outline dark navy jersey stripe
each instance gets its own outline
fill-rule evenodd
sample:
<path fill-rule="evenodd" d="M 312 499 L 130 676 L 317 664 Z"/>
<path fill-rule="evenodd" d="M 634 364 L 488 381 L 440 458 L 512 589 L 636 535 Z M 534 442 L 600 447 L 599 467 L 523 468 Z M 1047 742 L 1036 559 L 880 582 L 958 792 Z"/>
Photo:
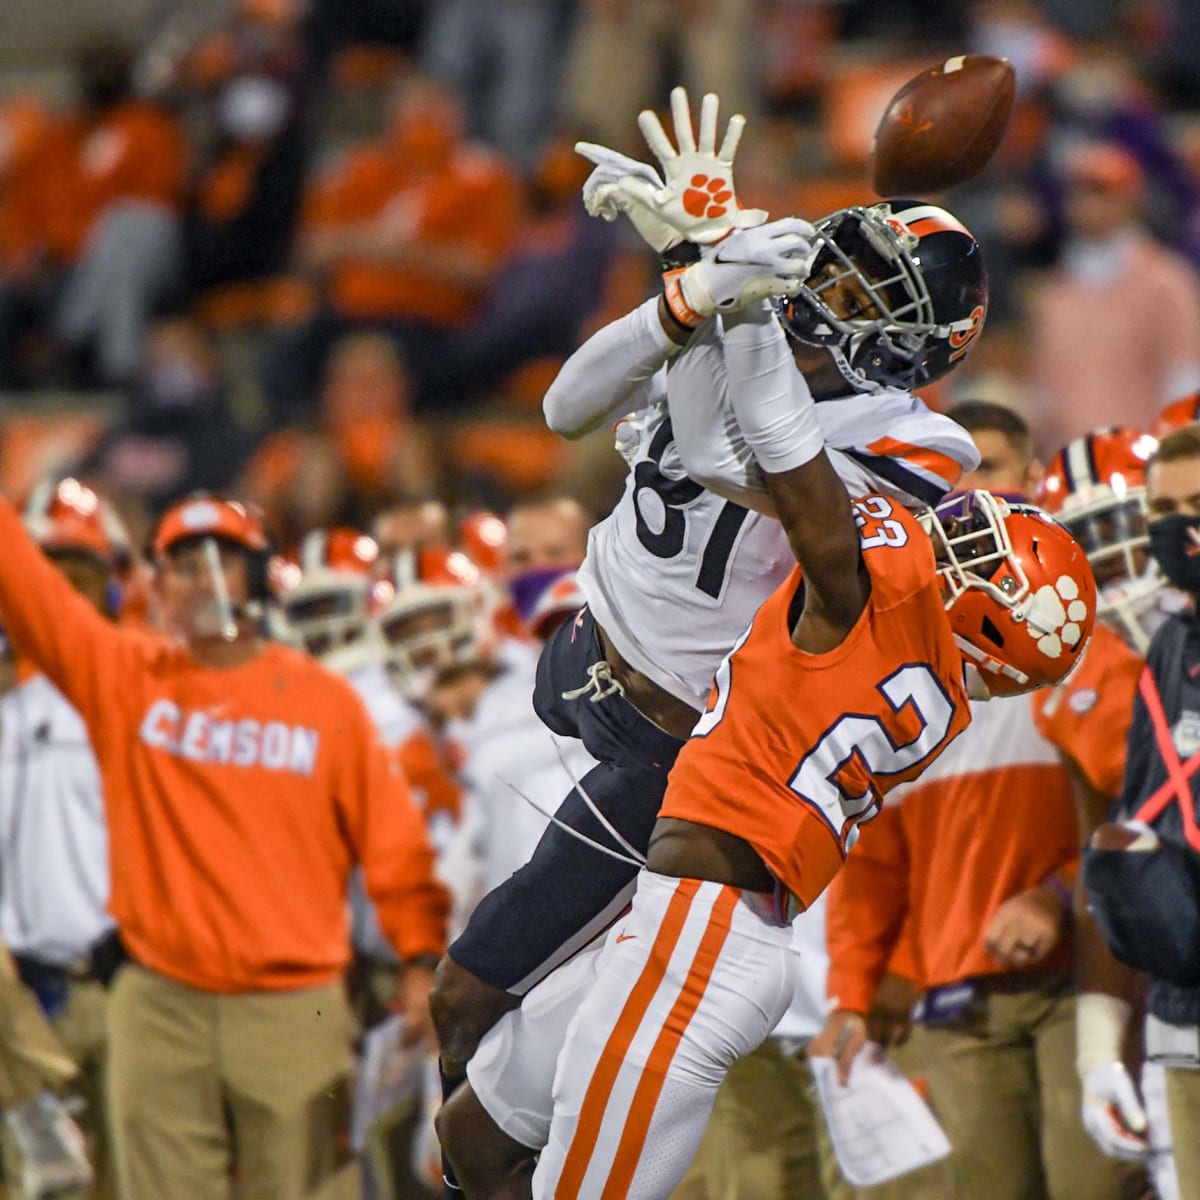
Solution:
<path fill-rule="evenodd" d="M 950 490 L 912 471 L 895 458 L 873 455 L 853 450 L 842 451 L 869 470 L 910 495 L 931 506 L 938 504 Z"/>

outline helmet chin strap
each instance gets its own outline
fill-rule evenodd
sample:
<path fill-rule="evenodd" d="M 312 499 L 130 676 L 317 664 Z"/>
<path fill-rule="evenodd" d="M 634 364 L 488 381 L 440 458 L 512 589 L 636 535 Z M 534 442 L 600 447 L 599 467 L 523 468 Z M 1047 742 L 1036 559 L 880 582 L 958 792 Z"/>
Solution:
<path fill-rule="evenodd" d="M 843 350 L 840 346 L 824 346 L 830 354 L 839 373 L 849 386 L 858 394 L 876 394 L 884 390 L 886 385 L 879 382 L 870 380 L 852 367 Z"/>

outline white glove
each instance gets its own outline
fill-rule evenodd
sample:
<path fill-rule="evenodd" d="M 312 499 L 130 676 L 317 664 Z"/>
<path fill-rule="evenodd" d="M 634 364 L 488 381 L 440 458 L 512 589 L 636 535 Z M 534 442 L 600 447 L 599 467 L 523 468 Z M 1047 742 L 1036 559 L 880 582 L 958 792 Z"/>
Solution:
<path fill-rule="evenodd" d="M 645 163 L 598 144 L 580 141 L 575 144 L 575 151 L 596 165 L 583 186 L 581 195 L 588 215 L 612 222 L 625 210 L 622 206 L 622 194 L 614 187 L 625 177 L 636 179 L 658 189 L 663 187 L 663 180 L 652 167 Z M 652 246 L 651 236 L 639 226 L 639 231 Z M 665 226 L 671 236 L 679 241 L 679 234 Z M 668 235 L 655 233 L 654 237 L 664 237 Z"/>
<path fill-rule="evenodd" d="M 598 165 L 584 186 L 584 200 L 590 214 L 614 219 L 613 209 L 625 212 L 645 241 L 660 253 L 685 240 L 701 244 L 713 244 L 734 230 L 762 225 L 769 216 L 764 210 L 739 208 L 733 182 L 733 161 L 746 120 L 739 114 L 730 119 L 719 153 L 715 147 L 718 99 L 712 92 L 703 97 L 698 146 L 685 88 L 676 87 L 670 95 L 678 152 L 653 112 L 646 110 L 639 115 L 639 127 L 661 165 L 666 182 L 649 166 L 592 143 L 578 142 L 575 150 Z"/>
<path fill-rule="evenodd" d="M 1082 1120 L 1087 1133 L 1107 1156 L 1124 1161 L 1139 1162 L 1148 1161 L 1150 1152 L 1147 1136 L 1147 1120 L 1135 1086 L 1123 1062 L 1117 1061 L 1092 1068 L 1083 1080 Z"/>
<path fill-rule="evenodd" d="M 1100 993 L 1083 993 L 1076 1000 L 1077 1071 L 1082 1085 L 1082 1121 L 1089 1135 L 1105 1154 L 1118 1160 L 1139 1162 L 1148 1160 L 1147 1119 L 1135 1086 L 1121 1058 L 1121 1050 L 1125 1030 L 1131 1011 L 1130 1005 L 1119 998 Z"/>
<path fill-rule="evenodd" d="M 795 294 L 808 278 L 818 247 L 813 245 L 814 228 L 800 218 L 785 218 L 778 221 L 732 234 L 706 254 L 700 262 L 665 276 L 665 297 L 675 319 L 687 328 L 694 328 L 718 311 L 734 311 L 771 296 Z"/>

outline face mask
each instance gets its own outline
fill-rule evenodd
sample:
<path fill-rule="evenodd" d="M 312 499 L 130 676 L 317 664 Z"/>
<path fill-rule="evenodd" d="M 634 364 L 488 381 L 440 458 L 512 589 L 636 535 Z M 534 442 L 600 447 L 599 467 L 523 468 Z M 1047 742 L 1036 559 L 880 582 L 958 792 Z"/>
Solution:
<path fill-rule="evenodd" d="M 558 566 L 534 568 L 517 575 L 509 582 L 509 589 L 513 602 L 522 621 L 528 623 L 532 617 L 538 601 L 549 586 L 562 576 L 575 568 Z"/>
<path fill-rule="evenodd" d="M 1178 514 L 1155 520 L 1148 528 L 1150 552 L 1169 581 L 1181 590 L 1191 594 L 1200 594 L 1200 518 Z"/>

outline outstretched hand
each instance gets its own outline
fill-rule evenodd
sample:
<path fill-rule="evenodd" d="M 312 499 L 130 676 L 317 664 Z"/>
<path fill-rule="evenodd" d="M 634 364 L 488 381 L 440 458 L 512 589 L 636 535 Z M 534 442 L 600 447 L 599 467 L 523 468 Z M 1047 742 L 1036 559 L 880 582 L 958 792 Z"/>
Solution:
<path fill-rule="evenodd" d="M 746 121 L 739 113 L 729 120 L 719 151 L 715 143 L 719 100 L 712 92 L 703 97 L 698 140 L 694 129 L 686 90 L 679 86 L 670 93 L 676 144 L 672 143 L 654 112 L 646 110 L 639 115 L 639 127 L 662 169 L 662 177 L 648 165 L 593 143 L 577 142 L 576 150 L 598 166 L 584 186 L 584 200 L 590 214 L 613 220 L 618 212 L 625 212 L 647 243 L 660 253 L 685 240 L 702 245 L 715 243 L 734 231 L 763 224 L 769 216 L 764 210 L 740 208 L 734 187 L 733 163 Z"/>

